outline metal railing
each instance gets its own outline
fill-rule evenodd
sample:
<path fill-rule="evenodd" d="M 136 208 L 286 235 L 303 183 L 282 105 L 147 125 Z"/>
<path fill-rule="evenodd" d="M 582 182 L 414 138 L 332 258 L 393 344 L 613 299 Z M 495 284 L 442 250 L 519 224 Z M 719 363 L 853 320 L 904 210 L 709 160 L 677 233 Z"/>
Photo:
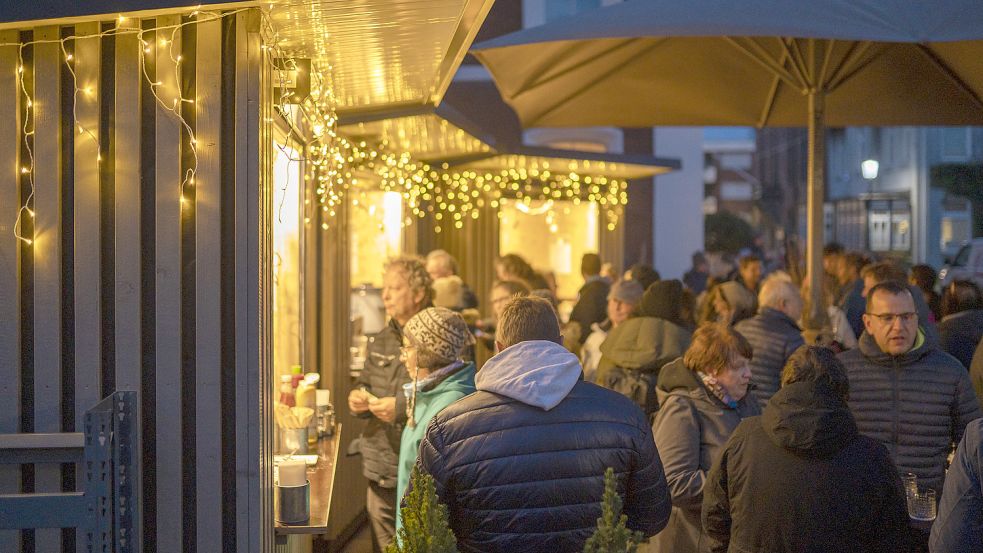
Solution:
<path fill-rule="evenodd" d="M 77 528 L 86 551 L 93 553 L 134 553 L 140 549 L 139 537 L 140 507 L 137 497 L 139 482 L 139 458 L 137 392 L 119 391 L 103 400 L 85 413 L 83 433 L 25 434 L 0 434 L 0 464 L 78 463 L 82 477 L 81 492 L 0 494 L 0 529 Z"/>

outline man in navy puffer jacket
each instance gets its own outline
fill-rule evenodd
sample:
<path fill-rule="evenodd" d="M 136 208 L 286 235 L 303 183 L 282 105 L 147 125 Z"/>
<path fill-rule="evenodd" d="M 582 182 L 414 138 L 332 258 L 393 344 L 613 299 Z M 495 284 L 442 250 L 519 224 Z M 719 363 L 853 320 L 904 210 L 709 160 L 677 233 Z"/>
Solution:
<path fill-rule="evenodd" d="M 499 351 L 476 375 L 476 392 L 452 404 L 432 419 L 419 450 L 418 467 L 435 478 L 438 497 L 449 508 L 450 522 L 461 552 L 542 552 L 557 553 L 580 551 L 596 528 L 601 512 L 604 471 L 611 466 L 616 473 L 629 528 L 651 536 L 666 527 L 671 506 L 663 468 L 644 413 L 626 397 L 582 380 L 578 358 L 562 347 L 558 323 L 551 305 L 538 297 L 515 298 L 503 310 L 496 339 Z"/>

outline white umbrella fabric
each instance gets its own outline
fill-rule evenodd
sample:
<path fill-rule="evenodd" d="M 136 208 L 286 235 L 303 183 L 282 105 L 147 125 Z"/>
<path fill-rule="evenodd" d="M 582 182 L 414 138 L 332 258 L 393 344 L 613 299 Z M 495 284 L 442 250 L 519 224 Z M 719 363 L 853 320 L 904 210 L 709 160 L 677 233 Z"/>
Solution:
<path fill-rule="evenodd" d="M 505 101 L 515 109 L 525 127 L 704 125 L 801 126 L 809 127 L 808 232 L 807 266 L 812 279 L 807 326 L 817 329 L 824 318 L 821 306 L 822 207 L 824 196 L 824 132 L 826 125 L 983 125 L 983 2 L 976 0 L 940 0 L 928 3 L 903 0 L 631 0 L 477 44 L 471 51 L 489 69 Z"/>

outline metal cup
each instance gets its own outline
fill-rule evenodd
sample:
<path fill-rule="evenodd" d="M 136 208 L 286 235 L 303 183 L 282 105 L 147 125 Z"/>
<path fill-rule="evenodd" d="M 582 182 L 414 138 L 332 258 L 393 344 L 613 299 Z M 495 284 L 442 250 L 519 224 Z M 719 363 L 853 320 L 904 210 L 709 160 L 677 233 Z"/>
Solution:
<path fill-rule="evenodd" d="M 294 524 L 303 523 L 309 520 L 310 516 L 310 483 L 308 480 L 303 486 L 276 486 L 279 510 L 277 514 L 277 521 L 287 524 Z"/>
<path fill-rule="evenodd" d="M 288 454 L 292 453 L 297 454 L 308 454 L 308 427 L 295 429 L 285 428 L 280 428 L 281 444 L 281 453 Z"/>

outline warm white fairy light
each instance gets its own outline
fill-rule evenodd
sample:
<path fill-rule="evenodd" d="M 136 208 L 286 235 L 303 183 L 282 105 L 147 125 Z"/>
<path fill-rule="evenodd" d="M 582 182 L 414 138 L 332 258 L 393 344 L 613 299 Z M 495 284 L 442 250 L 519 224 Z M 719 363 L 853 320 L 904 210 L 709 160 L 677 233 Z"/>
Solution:
<path fill-rule="evenodd" d="M 304 72 L 291 55 L 282 48 L 278 33 L 266 10 L 261 16 L 265 62 L 279 61 L 273 73 L 280 82 L 281 95 L 273 100 L 276 111 L 286 120 L 303 120 L 313 136 L 305 137 L 290 123 L 287 141 L 301 156 L 290 161 L 305 162 L 304 180 L 310 184 L 312 197 L 305 199 L 305 224 L 311 224 L 311 210 L 321 207 L 323 229 L 331 228 L 327 219 L 337 217 L 338 208 L 347 204 L 366 209 L 366 199 L 349 195 L 353 188 L 360 189 L 359 174 L 372 175 L 383 191 L 400 193 L 410 216 L 403 219 L 401 226 L 411 225 L 414 219 L 431 215 L 438 223 L 437 228 L 462 228 L 465 221 L 477 219 L 485 206 L 497 209 L 502 198 L 514 198 L 524 203 L 531 199 L 585 201 L 596 202 L 604 209 L 610 230 L 617 224 L 627 199 L 624 181 L 573 174 L 554 175 L 547 170 L 502 170 L 498 172 L 453 171 L 447 166 L 434 167 L 414 159 L 409 153 L 396 151 L 385 141 L 378 143 L 355 142 L 339 134 L 335 99 L 330 81 L 331 67 L 313 65 L 309 76 L 312 85 L 310 97 L 297 100 L 288 86 L 288 73 L 300 74 Z M 191 158 L 179 184 L 179 198 L 182 206 L 189 203 L 185 188 L 196 185 L 198 161 L 196 132 L 181 114 L 184 105 L 197 106 L 195 99 L 182 97 L 181 65 L 185 59 L 176 49 L 177 35 L 185 26 L 211 21 L 251 9 L 245 8 L 228 12 L 202 12 L 199 5 L 190 14 L 192 19 L 173 25 L 142 30 L 138 19 L 133 22 L 119 14 L 116 27 L 97 34 L 1 45 L 19 47 L 17 72 L 26 111 L 22 130 L 28 161 L 21 169 L 28 183 L 29 192 L 19 211 L 14 228 L 15 237 L 27 244 L 33 243 L 33 238 L 22 233 L 23 217 L 33 217 L 31 206 L 34 196 L 34 156 L 29 137 L 35 134 L 31 125 L 37 107 L 25 85 L 23 49 L 31 44 L 59 42 L 73 81 L 73 120 L 78 133 L 92 139 L 99 151 L 99 140 L 96 133 L 79 122 L 76 114 L 79 93 L 92 98 L 98 90 L 92 83 L 79 83 L 72 63 L 77 58 L 66 50 L 66 41 L 112 35 L 137 35 L 141 72 L 157 105 L 176 119 L 187 136 L 186 146 Z M 175 89 L 170 103 L 164 100 L 161 93 L 171 87 L 160 80 L 151 79 L 147 70 L 147 56 L 153 55 L 153 46 L 164 48 L 173 65 Z M 152 41 L 145 40 L 146 33 L 164 33 L 171 32 Z M 554 215 L 550 209 L 548 225 L 555 226 Z"/>
<path fill-rule="evenodd" d="M 14 234 L 17 239 L 28 245 L 32 245 L 34 241 L 33 232 L 33 225 L 34 212 L 30 207 L 34 197 L 34 158 L 32 145 L 29 137 L 34 134 L 33 125 L 29 130 L 29 124 L 33 122 L 32 110 L 36 113 L 36 104 L 32 101 L 25 84 L 23 51 L 27 44 L 18 44 L 18 64 L 17 68 L 18 80 L 22 93 L 25 99 L 25 114 L 22 129 L 24 145 L 28 156 L 29 166 L 21 166 L 21 174 L 27 175 L 29 190 L 28 195 L 19 209 L 14 226 Z M 32 233 L 30 237 L 24 235 L 22 228 L 25 214 L 32 219 Z"/>

